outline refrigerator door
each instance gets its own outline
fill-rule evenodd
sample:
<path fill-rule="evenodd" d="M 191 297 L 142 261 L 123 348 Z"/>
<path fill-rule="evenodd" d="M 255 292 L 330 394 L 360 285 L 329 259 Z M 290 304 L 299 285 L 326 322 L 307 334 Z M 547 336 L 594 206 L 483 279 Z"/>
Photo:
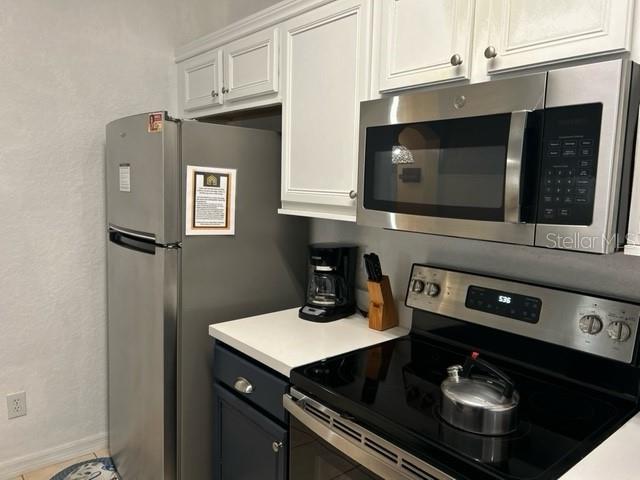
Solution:
<path fill-rule="evenodd" d="M 280 203 L 280 135 L 271 131 L 186 121 L 182 125 L 182 186 L 186 181 L 187 165 L 237 169 L 235 231 L 234 236 L 187 236 L 183 233 L 181 253 L 181 303 L 179 333 L 179 383 L 180 479 L 209 480 L 214 478 L 212 459 L 213 441 L 212 341 L 208 334 L 209 324 L 300 306 L 304 298 L 308 237 L 308 219 L 277 214 Z M 184 233 L 184 208 L 182 208 L 182 228 Z"/>
<path fill-rule="evenodd" d="M 177 279 L 180 250 L 159 247 L 150 242 L 110 230 L 108 246 L 108 316 L 109 446 L 117 468 L 122 478 L 141 480 L 176 480 L 176 357 Z"/>
<path fill-rule="evenodd" d="M 106 139 L 107 218 L 110 225 L 131 231 L 144 233 L 153 237 L 158 244 L 170 244 L 178 241 L 179 233 L 178 221 L 179 187 L 179 154 L 178 150 L 179 124 L 166 118 L 162 121 L 160 130 L 149 127 L 150 114 L 141 114 L 120 119 L 109 123 L 106 128 Z"/>

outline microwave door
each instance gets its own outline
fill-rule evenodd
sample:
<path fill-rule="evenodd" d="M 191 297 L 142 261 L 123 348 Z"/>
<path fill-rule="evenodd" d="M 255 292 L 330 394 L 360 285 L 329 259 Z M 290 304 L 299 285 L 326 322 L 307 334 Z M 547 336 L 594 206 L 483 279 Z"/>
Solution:
<path fill-rule="evenodd" d="M 395 198 L 398 203 L 416 205 L 428 202 L 428 197 L 438 198 L 438 180 L 441 175 L 439 167 L 442 163 L 441 146 L 436 136 L 430 135 L 430 143 L 416 128 L 406 127 L 398 136 L 398 144 L 391 147 L 391 164 L 393 168 L 393 190 L 389 198 Z"/>
<path fill-rule="evenodd" d="M 432 217 L 451 218 L 500 222 L 504 220 L 504 190 L 507 150 L 507 145 L 511 136 L 510 113 L 470 119 L 466 118 L 427 122 L 370 129 L 371 138 L 367 142 L 368 181 L 365 186 L 365 202 L 376 209 Z"/>
<path fill-rule="evenodd" d="M 364 194 L 360 200 L 357 221 L 362 224 L 394 229 L 532 245 L 534 237 L 535 223 L 524 223 L 522 199 L 524 182 L 535 183 L 537 178 L 525 179 L 523 151 L 527 114 L 526 110 L 517 112 L 443 122 L 427 122 L 389 127 L 374 127 L 368 130 L 369 139 L 364 139 L 367 151 L 364 157 Z"/>

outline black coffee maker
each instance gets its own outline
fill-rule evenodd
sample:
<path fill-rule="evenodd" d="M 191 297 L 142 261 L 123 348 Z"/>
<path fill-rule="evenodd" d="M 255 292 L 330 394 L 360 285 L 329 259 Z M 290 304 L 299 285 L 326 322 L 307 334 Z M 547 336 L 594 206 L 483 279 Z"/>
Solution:
<path fill-rule="evenodd" d="M 356 310 L 355 293 L 355 276 L 357 252 L 357 246 L 341 244 L 328 243 L 309 245 L 309 264 L 307 292 L 305 305 L 299 310 L 299 317 L 306 320 L 318 322 L 328 322 L 340 319 L 353 314 Z"/>

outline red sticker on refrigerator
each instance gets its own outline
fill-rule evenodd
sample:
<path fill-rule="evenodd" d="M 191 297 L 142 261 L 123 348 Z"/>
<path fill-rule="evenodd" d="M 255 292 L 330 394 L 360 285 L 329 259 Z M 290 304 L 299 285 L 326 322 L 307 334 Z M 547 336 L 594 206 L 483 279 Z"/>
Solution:
<path fill-rule="evenodd" d="M 163 112 L 156 112 L 154 113 L 150 113 L 148 117 L 148 133 L 156 133 L 162 131 L 163 121 Z"/>

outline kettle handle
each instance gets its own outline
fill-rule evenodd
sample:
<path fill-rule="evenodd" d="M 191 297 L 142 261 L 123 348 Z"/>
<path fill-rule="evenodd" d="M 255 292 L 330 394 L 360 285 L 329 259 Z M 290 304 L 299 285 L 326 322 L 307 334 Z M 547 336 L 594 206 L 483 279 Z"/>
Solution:
<path fill-rule="evenodd" d="M 473 352 L 466 360 L 462 370 L 461 376 L 465 378 L 469 378 L 471 374 L 471 370 L 475 367 L 480 368 L 497 377 L 503 383 L 503 394 L 507 399 L 512 397 L 515 389 L 515 385 L 511 378 L 499 369 L 491 364 L 479 358 L 478 352 Z"/>

